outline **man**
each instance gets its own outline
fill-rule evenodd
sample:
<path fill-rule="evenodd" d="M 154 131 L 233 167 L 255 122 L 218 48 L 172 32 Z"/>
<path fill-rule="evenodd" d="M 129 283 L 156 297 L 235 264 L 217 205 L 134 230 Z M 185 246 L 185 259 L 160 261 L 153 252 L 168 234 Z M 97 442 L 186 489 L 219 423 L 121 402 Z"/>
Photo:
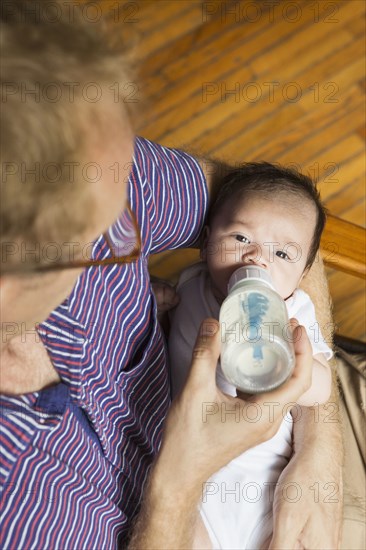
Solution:
<path fill-rule="evenodd" d="M 281 389 L 252 401 L 224 396 L 216 390 L 214 373 L 219 351 L 218 323 L 208 319 L 198 336 L 189 381 L 168 414 L 169 391 L 164 342 L 156 317 L 156 307 L 149 283 L 147 260 L 150 253 L 196 243 L 203 225 L 213 180 L 191 156 L 134 137 L 122 95 L 116 104 L 111 88 L 117 80 L 127 81 L 123 44 L 119 47 L 101 27 L 83 21 L 81 10 L 74 9 L 72 20 L 63 2 L 58 3 L 59 15 L 52 23 L 42 15 L 42 3 L 13 1 L 3 10 L 3 112 L 1 150 L 3 166 L 1 218 L 2 267 L 1 284 L 2 335 L 1 346 L 2 438 L 1 502 L 2 548 L 116 548 L 118 544 L 138 548 L 191 547 L 197 513 L 196 508 L 205 480 L 231 458 L 274 435 L 285 408 L 310 386 L 311 354 L 308 342 L 300 327 L 293 326 L 297 360 L 294 376 Z M 295 453 L 280 482 L 301 488 L 301 499 L 295 500 L 278 486 L 274 496 L 275 522 L 273 548 L 336 548 L 338 543 L 339 464 L 334 457 L 339 448 L 338 426 L 321 422 L 327 411 L 321 409 L 316 423 L 313 410 L 304 410 L 295 429 Z M 333 483 L 338 487 L 337 505 L 316 501 L 309 485 Z M 253 405 L 262 412 L 257 423 L 250 422 Z M 89 94 L 93 84 L 100 97 L 93 102 Z M 239 408 L 241 421 L 237 423 L 231 409 Z M 213 438 L 219 451 L 210 455 Z"/>

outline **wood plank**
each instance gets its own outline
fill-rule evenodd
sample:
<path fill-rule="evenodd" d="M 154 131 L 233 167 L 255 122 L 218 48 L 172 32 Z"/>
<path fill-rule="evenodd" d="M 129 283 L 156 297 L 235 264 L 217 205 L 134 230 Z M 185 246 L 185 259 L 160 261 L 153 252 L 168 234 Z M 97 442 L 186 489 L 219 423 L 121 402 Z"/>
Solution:
<path fill-rule="evenodd" d="M 366 141 L 366 125 L 364 124 L 361 126 L 356 130 L 358 135 L 364 140 Z M 366 101 L 366 98 L 363 99 Z"/>
<path fill-rule="evenodd" d="M 304 52 L 304 56 L 286 64 L 281 71 L 281 78 L 287 82 L 292 77 L 294 77 L 303 90 L 308 88 L 316 82 L 328 81 L 332 79 L 333 75 L 339 73 L 346 65 L 351 60 L 364 56 L 364 41 L 362 38 L 352 39 L 347 42 L 340 39 L 346 34 L 350 36 L 348 32 L 342 30 L 337 33 L 337 40 L 325 43 Z M 299 72 L 299 63 L 302 68 Z"/>
<path fill-rule="evenodd" d="M 365 65 L 365 51 L 352 62 L 347 63 L 340 71 L 328 76 L 328 78 L 313 85 L 310 93 L 304 95 L 301 99 L 301 106 L 306 111 L 313 111 L 315 106 L 317 109 L 330 108 L 334 108 L 335 104 L 346 100 L 348 90 L 356 85 L 360 99 L 361 97 L 359 87 L 359 76 L 363 72 Z M 365 102 L 362 103 L 361 111 L 365 112 Z"/>
<path fill-rule="evenodd" d="M 246 153 L 249 157 L 253 156 L 255 160 L 268 159 L 278 160 L 285 151 L 289 158 L 291 151 L 296 144 L 302 145 L 309 139 L 316 139 L 317 134 L 323 130 L 331 126 L 338 128 L 337 124 L 343 118 L 348 118 L 352 112 L 355 123 L 359 117 L 358 110 L 362 103 L 356 88 L 350 89 L 346 95 L 346 100 L 341 103 L 335 113 L 334 106 L 319 111 L 315 110 L 301 117 L 293 118 L 292 124 L 288 125 L 282 133 L 278 127 L 272 124 L 272 117 L 268 118 L 267 139 L 260 143 L 250 139 L 252 123 L 246 131 L 242 133 L 230 150 L 231 157 L 245 147 Z M 294 105 L 301 105 L 301 101 L 299 104 L 286 104 L 282 105 L 282 111 L 289 109 Z M 301 162 L 299 157 L 294 155 L 291 161 Z M 220 154 L 224 154 L 227 149 L 220 148 Z M 273 132 L 269 131 L 270 127 L 275 129 L 275 136 L 273 136 Z"/>
<path fill-rule="evenodd" d="M 358 154 L 363 146 L 362 142 L 353 129 L 349 127 L 345 118 L 341 118 L 335 124 L 331 124 L 324 129 L 316 133 L 311 140 L 306 140 L 306 148 L 304 143 L 297 144 L 289 150 L 277 156 L 277 161 L 286 165 L 295 161 L 306 170 L 311 163 L 315 161 L 319 162 L 322 167 L 328 162 L 333 162 L 337 164 L 340 158 L 332 153 L 336 151 L 343 159 L 343 155 L 348 155 L 347 159 L 351 153 Z M 342 147 L 342 143 L 352 144 L 355 149 L 347 149 L 345 152 Z M 334 144 L 331 157 L 329 152 Z M 340 135 L 345 136 L 340 140 Z M 356 124 L 355 119 L 352 124 Z"/>
<path fill-rule="evenodd" d="M 365 229 L 330 215 L 329 214 L 321 241 L 321 249 L 322 255 L 325 265 L 330 266 L 336 269 L 359 277 L 366 278 L 366 233 Z"/>
<path fill-rule="evenodd" d="M 239 143 L 240 137 L 243 133 L 243 130 L 238 133 L 238 129 L 246 128 L 257 120 L 255 115 L 258 114 L 261 119 L 264 113 L 259 109 L 264 109 L 265 112 L 271 112 L 279 105 L 292 105 L 279 93 L 274 93 L 273 101 L 270 100 L 269 94 L 264 93 L 258 102 L 249 103 L 244 101 L 238 106 L 235 112 L 230 103 L 223 103 L 221 108 L 225 110 L 228 115 L 226 119 L 221 119 L 221 124 L 224 124 L 225 131 L 218 133 L 214 129 L 210 132 L 207 131 L 207 124 L 204 123 L 205 119 L 209 119 L 212 108 L 208 111 L 201 114 L 202 128 L 205 128 L 204 132 L 198 139 L 198 144 L 194 140 L 192 144 L 195 147 L 204 143 L 204 147 L 207 152 L 221 155 L 225 157 L 232 157 L 236 154 L 235 149 L 237 143 L 238 145 L 237 150 L 242 150 L 244 146 L 243 142 Z M 301 107 L 302 97 L 306 98 L 306 94 L 314 98 L 314 91 L 310 89 L 319 76 L 314 74 L 316 67 L 311 65 L 305 72 L 300 71 L 297 75 L 284 75 L 281 82 L 286 84 L 295 80 L 304 92 L 298 103 Z M 342 49 L 349 47 L 349 53 L 354 52 L 355 47 L 353 42 L 348 40 L 348 35 L 339 35 L 339 44 L 343 44 Z M 336 64 L 337 53 L 328 58 L 328 63 L 332 64 Z M 179 131 L 182 129 L 181 135 L 186 133 L 187 125 L 183 128 L 177 129 L 174 134 L 179 135 Z M 167 143 L 169 138 L 174 136 L 173 131 L 163 136 Z M 274 80 L 269 73 L 266 77 L 268 81 Z M 334 48 L 330 44 L 329 49 L 333 52 Z M 197 116 L 194 124 L 198 124 Z M 185 136 L 180 139 L 187 140 Z M 268 134 L 273 135 L 273 130 Z M 220 107 L 214 106 L 215 110 Z M 324 67 L 324 62 L 322 61 L 322 67 Z M 268 105 L 263 105 L 266 101 Z M 299 62 L 301 67 L 301 58 Z"/>
<path fill-rule="evenodd" d="M 211 130 L 205 130 L 197 139 L 190 142 L 193 148 L 202 148 L 207 152 L 229 157 L 234 157 L 234 151 L 232 150 L 246 131 L 259 121 L 263 122 L 265 116 L 269 116 L 272 111 L 279 108 L 287 108 L 290 104 L 281 101 L 281 95 L 278 93 L 274 95 L 274 102 L 270 102 L 268 97 L 261 98 L 261 101 L 248 105 L 246 109 L 242 108 L 235 113 L 231 115 L 222 123 L 221 132 L 218 133 L 215 128 Z M 364 108 L 364 99 L 360 95 L 358 87 L 344 83 L 344 87 L 338 95 L 339 103 L 335 112 L 333 103 L 314 103 L 314 90 L 308 90 L 308 92 L 303 94 L 299 102 L 297 103 L 300 107 L 305 106 L 305 110 L 317 113 L 321 115 L 328 110 L 330 118 L 340 107 L 347 117 L 356 116 L 359 120 Z M 282 134 L 280 128 L 274 127 L 269 123 L 268 140 L 269 147 L 266 148 L 264 142 L 257 152 L 257 159 L 262 155 L 266 156 L 266 150 L 267 148 L 272 156 L 272 149 L 276 142 Z M 344 102 L 350 101 L 350 109 L 357 104 L 358 111 L 354 111 L 354 115 L 347 111 L 347 106 Z M 272 128 L 276 128 L 276 132 L 273 136 Z M 239 150 L 245 145 L 241 144 Z M 318 86 L 323 87 L 322 82 Z M 294 119 L 294 125 L 296 125 L 296 119 Z M 263 105 L 266 101 L 267 105 Z"/>
<path fill-rule="evenodd" d="M 258 21 L 250 22 L 234 17 L 221 17 L 220 14 L 207 23 L 196 33 L 189 37 L 184 38 L 184 47 L 178 42 L 171 45 L 169 57 L 167 55 L 161 59 L 161 65 L 155 58 L 147 59 L 142 72 L 146 76 L 153 73 L 157 70 L 165 70 L 164 68 L 170 66 L 167 70 L 174 82 L 184 78 L 203 67 L 217 58 L 219 52 L 225 51 L 225 55 L 230 55 L 231 50 L 238 42 L 242 42 L 246 37 L 250 37 L 264 26 L 267 27 L 271 25 L 269 16 L 265 16 L 269 10 L 269 4 L 267 3 L 261 7 L 263 16 Z M 277 9 L 274 21 L 278 21 L 281 16 Z M 244 7 L 254 3 L 247 0 L 242 3 Z M 243 25 L 245 25 L 245 33 L 243 33 Z M 238 4 L 236 1 L 231 4 Z M 303 0 L 298 3 L 303 4 Z"/>
<path fill-rule="evenodd" d="M 177 1 L 162 0 L 147 2 L 144 0 L 138 2 L 138 28 L 139 32 L 146 36 L 155 32 L 159 29 L 163 34 L 167 25 L 172 27 L 176 27 L 176 18 L 193 6 L 195 10 L 199 2 L 192 2 L 183 0 Z M 152 53 L 144 48 L 144 52 L 146 57 Z"/>
<path fill-rule="evenodd" d="M 333 295 L 338 297 L 340 305 L 344 305 L 344 302 L 348 300 L 348 299 L 352 300 L 356 299 L 359 293 L 360 289 L 365 286 L 365 282 L 363 278 L 356 277 L 334 269 L 335 268 L 327 267 L 325 268 L 326 272 L 328 281 L 332 286 L 333 290 Z M 347 288 L 347 291 L 344 290 Z"/>
<path fill-rule="evenodd" d="M 296 65 L 296 61 L 299 56 L 303 60 L 311 59 L 317 60 L 322 53 L 321 47 L 324 41 L 330 41 L 336 44 L 334 37 L 334 32 L 347 32 L 352 38 L 353 34 L 349 32 L 347 24 L 352 16 L 351 12 L 344 3 L 338 6 L 338 10 L 337 17 L 340 21 L 335 24 L 329 24 L 321 20 L 315 24 L 313 14 L 309 10 L 307 18 L 302 17 L 300 22 L 296 23 L 296 29 L 291 28 L 293 24 L 288 24 L 288 27 L 291 32 L 287 36 L 286 41 L 282 42 L 275 48 L 258 57 L 256 61 L 256 73 L 258 77 L 267 72 L 269 66 L 275 73 L 278 69 L 282 70 L 284 57 L 291 60 L 292 63 Z M 302 27 L 304 21 L 306 25 Z"/>
<path fill-rule="evenodd" d="M 318 185 L 322 199 L 328 207 L 328 199 L 335 196 L 342 191 L 343 187 L 350 185 L 357 177 L 364 173 L 364 166 L 362 161 L 363 147 L 361 140 L 353 133 L 349 136 L 338 140 L 330 147 L 326 147 L 320 152 L 315 151 L 313 157 L 305 162 L 301 165 L 302 170 L 315 178 L 319 172 L 320 177 Z M 331 213 L 340 216 L 340 212 L 336 210 L 331 210 Z M 360 224 L 362 220 L 350 220 Z"/>
<path fill-rule="evenodd" d="M 360 79 L 359 84 L 361 93 L 364 95 L 366 94 L 366 78 L 364 75 L 364 77 Z M 362 74 L 365 72 L 363 71 L 362 70 L 360 74 Z"/>
<path fill-rule="evenodd" d="M 180 9 L 179 13 L 171 18 L 174 20 L 169 25 L 169 20 L 165 24 L 151 30 L 142 36 L 141 43 L 137 57 L 139 59 L 154 55 L 160 57 L 160 50 L 168 48 L 170 43 L 180 37 L 202 25 L 202 10 L 200 2 L 183 2 L 181 5 L 180 2 L 167 2 L 179 8 L 184 6 L 184 9 Z M 157 3 L 155 8 L 159 11 L 164 8 Z M 176 24 L 176 17 L 179 21 L 179 25 Z"/>
<path fill-rule="evenodd" d="M 179 143 L 179 140 L 195 140 L 204 131 L 215 126 L 218 121 L 221 124 L 226 124 L 227 118 L 234 114 L 240 112 L 242 115 L 246 109 L 250 108 L 253 102 L 248 101 L 247 97 L 237 100 L 237 96 L 230 96 L 221 101 L 218 93 L 219 100 L 215 99 L 207 98 L 207 104 L 203 107 L 202 101 L 191 102 L 186 104 L 180 111 L 178 116 L 173 117 L 171 111 L 163 117 L 163 123 L 168 120 L 168 125 L 164 127 L 160 133 L 160 122 L 154 126 L 154 130 L 159 132 L 158 138 L 167 142 Z M 288 74 L 279 75 L 282 86 L 286 86 L 290 82 L 296 79 L 296 84 L 301 90 L 305 90 L 314 83 L 314 79 L 310 75 L 313 74 L 314 66 L 309 68 L 308 75 L 304 73 L 299 76 Z M 239 89 L 244 87 L 247 80 L 245 73 L 246 70 L 240 69 L 226 78 L 225 84 L 228 89 L 235 89 L 238 82 Z M 273 109 L 268 90 L 258 82 L 261 96 L 259 103 L 267 101 Z M 243 144 L 235 140 L 235 144 L 229 146 L 231 155 L 236 153 L 238 149 L 242 150 Z M 295 102 L 289 102 L 281 94 L 279 97 L 281 103 L 287 105 L 289 109 Z M 226 145 L 220 152 L 225 155 L 227 147 Z M 333 45 L 329 44 L 329 51 L 334 51 Z M 345 34 L 344 40 L 346 44 L 349 37 Z M 339 42 L 342 43 L 342 36 L 339 36 Z M 216 146 L 213 151 L 217 152 Z M 233 147 L 235 152 L 232 151 Z M 299 104 L 301 108 L 300 100 Z"/>
<path fill-rule="evenodd" d="M 365 168 L 365 159 L 362 151 L 358 154 L 354 155 L 354 150 L 349 150 L 344 152 L 345 155 L 350 155 L 349 159 L 342 161 L 338 157 L 335 166 L 338 171 L 333 171 L 329 179 L 325 178 L 319 184 L 322 199 L 331 210 L 331 212 L 337 212 L 338 216 L 344 217 L 345 213 L 344 209 L 348 203 L 353 206 L 355 200 L 363 202 L 365 194 L 364 178 Z M 351 136 L 351 138 L 358 140 L 359 137 Z M 339 143 L 336 148 L 340 149 Z M 355 184 L 358 179 L 359 184 Z M 335 159 L 335 155 L 332 155 Z"/>
<path fill-rule="evenodd" d="M 364 227 L 366 219 L 365 182 L 364 175 L 364 158 L 361 157 L 356 160 L 362 165 L 363 170 L 359 170 L 357 174 L 358 178 L 354 179 L 348 185 L 344 185 L 342 180 L 342 185 L 339 185 L 339 191 L 329 197 L 326 201 L 326 206 L 330 212 L 337 212 L 337 215 L 346 221 L 349 221 L 355 223 Z M 360 216 L 357 216 L 355 212 L 358 211 L 355 207 L 359 207 Z"/>
<path fill-rule="evenodd" d="M 211 77 L 207 74 L 207 80 L 198 76 L 197 81 L 198 88 L 192 89 L 190 85 L 179 88 L 178 97 L 183 96 L 180 108 L 173 108 L 167 111 L 151 122 L 146 124 L 143 130 L 145 135 L 157 140 L 171 143 L 188 140 L 193 141 L 196 137 L 197 133 L 202 133 L 203 127 L 206 131 L 208 124 L 215 125 L 212 120 L 221 121 L 231 114 L 238 110 L 238 104 L 234 101 L 229 101 L 225 102 L 220 100 L 221 95 L 219 90 L 214 94 L 210 93 L 211 86 L 215 87 L 215 76 L 211 71 Z M 245 82 L 251 79 L 251 75 L 250 68 L 245 66 L 239 68 L 233 75 L 234 89 L 236 82 Z M 174 91 L 166 94 L 166 105 L 170 102 L 173 93 L 173 101 L 175 104 L 177 98 Z M 153 115 L 157 116 L 156 106 L 153 106 Z M 194 91 L 187 97 L 188 90 Z M 227 88 L 231 85 L 229 82 Z"/>
<path fill-rule="evenodd" d="M 286 163 L 292 158 L 298 158 L 301 169 L 312 177 L 318 184 L 321 194 L 323 200 L 327 201 L 328 198 L 339 192 L 341 186 L 346 185 L 352 181 L 357 174 L 354 160 L 360 153 L 362 149 L 362 145 L 359 139 L 355 133 L 350 131 L 350 135 L 342 134 L 342 126 L 346 124 L 340 119 L 338 127 L 331 125 L 327 127 L 322 131 L 311 137 L 311 141 L 304 142 L 303 147 L 307 150 L 301 155 L 297 157 L 300 147 L 294 147 L 289 155 L 280 155 L 279 160 Z M 339 131 L 333 140 L 331 136 L 333 132 Z M 356 174 L 351 171 L 350 167 L 355 167 Z"/>
<path fill-rule="evenodd" d="M 166 67 L 166 71 L 174 82 L 183 84 L 195 74 L 200 73 L 217 62 L 222 56 L 217 56 L 217 47 L 225 51 L 225 58 L 228 63 L 238 56 L 238 47 L 240 57 L 244 56 L 246 65 L 251 65 L 253 74 L 259 76 L 260 72 L 258 66 L 263 60 L 267 68 L 277 64 L 283 62 L 283 55 L 293 59 L 297 57 L 297 49 L 301 47 L 302 42 L 313 47 L 319 41 L 324 42 L 324 34 L 334 32 L 334 26 L 320 22 L 309 28 L 314 17 L 310 10 L 304 10 L 300 21 L 291 24 L 282 17 L 279 17 L 279 21 L 275 21 L 277 33 L 272 33 L 273 25 L 262 23 L 260 28 L 260 22 L 256 22 L 258 29 L 252 23 L 243 34 L 240 28 L 237 33 L 231 32 L 228 36 L 230 40 L 224 41 L 221 32 L 219 42 L 216 34 L 213 51 L 207 50 L 210 43 L 202 53 L 205 62 L 198 67 L 199 49 L 195 43 L 191 45 L 194 49 L 191 55 L 192 59 L 185 59 L 180 56 L 176 56 L 177 61 L 175 62 L 173 57 L 161 66 Z M 351 16 L 341 3 L 340 10 L 345 10 L 344 19 Z M 300 33 L 299 40 L 291 39 L 292 35 L 296 37 L 297 33 Z M 276 45 L 281 55 L 273 54 Z M 292 40 L 287 49 L 284 40 Z M 314 40 L 309 40 L 314 32 Z M 156 91 L 161 95 L 162 89 Z M 273 57 L 267 61 L 268 55 Z M 178 67 L 176 73 L 174 67 Z M 301 7 L 301 3 L 296 4 Z M 151 92 L 151 83 L 149 87 Z M 212 55 L 212 59 L 208 60 Z"/>
<path fill-rule="evenodd" d="M 148 88 L 151 95 L 156 96 L 162 91 L 162 87 L 156 86 L 153 78 L 156 73 L 164 71 L 166 67 L 172 68 L 175 63 L 184 58 L 189 66 L 198 51 L 212 40 L 217 40 L 218 35 L 222 39 L 226 32 L 230 33 L 234 27 L 239 25 L 233 21 L 223 19 L 220 15 L 220 10 L 210 17 L 207 22 L 203 16 L 203 24 L 195 29 L 194 33 L 188 33 L 173 41 L 168 48 L 159 51 L 159 56 L 151 55 L 144 60 L 141 66 L 141 74 L 144 82 L 149 84 Z M 165 77 L 171 82 L 176 81 L 176 77 L 168 71 L 166 71 Z M 235 2 L 228 2 L 229 5 Z"/>
<path fill-rule="evenodd" d="M 174 25 L 174 19 L 184 12 L 192 7 L 192 4 L 199 4 L 199 2 L 160 0 L 157 3 L 156 0 L 128 0 L 124 1 L 116 0 L 103 0 L 100 4 L 104 13 L 111 16 L 114 23 L 133 24 L 140 37 L 149 35 L 157 29 L 173 23 Z M 141 48 L 140 55 L 145 51 Z M 151 51 L 145 54 L 150 55 Z"/>
<path fill-rule="evenodd" d="M 250 81 L 253 77 L 253 70 L 246 64 L 241 44 L 237 49 L 236 55 L 232 55 L 224 59 L 220 56 L 211 63 L 207 64 L 199 71 L 194 73 L 182 81 L 176 81 L 175 86 L 163 91 L 159 91 L 158 97 L 151 99 L 154 111 L 150 116 L 147 122 L 146 131 L 149 132 L 151 127 L 156 126 L 156 120 L 164 129 L 164 114 L 169 118 L 169 112 L 178 107 L 179 112 L 183 104 L 190 111 L 192 102 L 198 100 L 200 109 L 207 107 L 208 102 L 214 102 L 219 99 L 219 95 L 214 96 L 207 92 L 203 98 L 204 84 L 218 82 L 229 74 L 236 70 L 241 70 L 241 78 Z M 168 78 L 172 78 L 170 74 Z"/>
<path fill-rule="evenodd" d="M 256 75 L 256 68 L 250 66 L 259 55 L 258 44 L 260 44 L 261 52 L 266 49 L 270 50 L 274 44 L 282 41 L 284 35 L 289 35 L 292 29 L 286 21 L 280 21 L 275 34 L 271 33 L 269 22 L 265 25 L 259 22 L 250 25 L 244 34 L 240 25 L 236 30 L 231 27 L 226 27 L 225 22 L 214 20 L 211 25 L 216 26 L 215 33 L 208 44 L 203 48 L 202 55 L 206 60 L 199 68 L 196 67 L 200 53 L 195 34 L 192 38 L 191 55 L 186 59 L 180 55 L 170 57 L 160 68 L 175 85 L 164 90 L 160 87 L 156 89 L 154 81 L 149 81 L 147 85 L 148 93 L 154 95 L 154 101 L 156 105 L 156 111 L 155 116 L 160 115 L 179 102 L 191 95 L 195 79 L 197 83 L 197 89 L 200 93 L 203 82 L 215 82 L 230 72 L 230 69 L 240 68 L 245 64 L 250 70 L 252 75 Z M 225 57 L 217 55 L 218 49 L 225 50 Z M 176 72 L 173 67 L 179 66 Z M 186 86 L 192 84 L 187 91 Z M 160 101 L 163 95 L 164 102 Z M 205 24 L 203 31 L 207 28 Z"/>
<path fill-rule="evenodd" d="M 263 51 L 258 52 L 258 37 L 256 36 L 244 45 L 240 45 L 229 59 L 220 57 L 214 64 L 208 64 L 199 72 L 181 84 L 177 82 L 173 89 L 165 91 L 160 100 L 154 102 L 153 113 L 153 120 L 144 127 L 146 134 L 156 139 L 175 140 L 175 135 L 183 130 L 192 136 L 191 129 L 185 127 L 186 120 L 199 115 L 201 120 L 204 116 L 208 120 L 207 113 L 209 108 L 215 105 L 215 110 L 226 107 L 227 118 L 232 114 L 235 107 L 240 108 L 246 103 L 250 103 L 251 99 L 248 90 L 248 98 L 242 93 L 235 97 L 223 98 L 221 91 L 235 89 L 239 83 L 242 91 L 246 84 L 252 82 L 260 89 L 262 99 L 268 98 L 270 94 L 268 83 L 272 81 L 281 80 L 282 88 L 296 78 L 296 74 L 290 74 L 286 77 L 280 73 L 278 76 L 283 78 L 274 78 L 271 66 L 268 60 L 268 71 L 263 75 L 263 81 L 258 81 L 256 58 L 260 59 L 259 55 L 266 58 L 270 54 L 263 55 Z M 267 39 L 269 52 L 277 41 L 281 44 L 282 33 L 290 33 L 291 29 L 288 24 L 283 23 L 276 34 L 270 31 L 261 37 L 261 48 L 265 47 L 263 44 Z M 342 48 L 351 42 L 351 36 L 344 32 L 337 35 L 338 48 Z M 291 61 L 293 57 L 292 50 L 286 48 L 282 55 L 282 64 L 288 65 L 286 55 Z M 324 41 L 323 52 L 334 53 L 334 47 L 331 41 Z M 180 103 L 179 111 L 172 114 L 171 108 Z M 314 79 L 310 78 L 305 88 L 314 84 Z M 279 59 L 277 54 L 273 59 Z M 329 27 L 325 28 L 329 33 Z"/>
<path fill-rule="evenodd" d="M 213 41 L 202 48 L 197 47 L 191 54 L 191 58 L 187 59 L 178 59 L 168 68 L 175 80 L 185 77 L 193 71 L 200 70 L 206 64 L 217 58 L 218 47 L 227 54 L 231 55 L 231 50 L 235 44 L 243 41 L 243 38 L 255 38 L 257 45 L 257 52 L 267 53 L 271 51 L 266 49 L 266 36 L 271 35 L 276 37 L 277 33 L 272 33 L 274 26 L 282 36 L 283 27 L 287 27 L 288 33 L 296 34 L 303 26 L 314 23 L 314 13 L 309 8 L 309 4 L 306 0 L 301 2 L 297 1 L 295 6 L 287 6 L 289 15 L 297 12 L 301 8 L 301 17 L 295 22 L 290 22 L 283 14 L 284 6 L 279 3 L 274 5 L 273 18 L 266 15 L 262 7 L 262 17 L 253 22 L 243 20 L 242 24 L 233 29 L 230 34 L 220 35 L 216 35 Z M 334 5 L 338 7 L 338 13 L 343 13 L 341 20 L 346 21 L 351 17 L 348 10 L 343 6 L 342 2 L 334 2 Z M 315 26 L 320 26 L 324 25 L 331 29 L 339 31 L 339 25 L 330 25 L 321 20 Z M 243 26 L 245 26 L 245 33 L 243 33 Z M 245 41 L 243 45 L 246 50 Z M 357 8 L 357 14 L 360 10 Z M 218 41 L 217 36 L 220 37 Z"/>
<path fill-rule="evenodd" d="M 365 10 L 364 13 L 359 15 L 348 22 L 347 23 L 347 28 L 355 37 L 364 36 L 365 34 Z M 365 4 L 363 2 L 359 2 L 359 5 L 363 3 L 365 8 Z"/>
<path fill-rule="evenodd" d="M 365 198 L 361 201 L 356 203 L 351 207 L 347 209 L 342 216 L 346 221 L 353 221 L 362 226 L 362 227 L 366 227 L 366 202 Z"/>
<path fill-rule="evenodd" d="M 327 271 L 330 293 L 334 304 L 333 311 L 333 317 L 335 325 L 335 331 L 340 334 L 366 341 L 366 323 L 365 314 L 366 310 L 365 291 L 365 281 L 344 273 L 328 269 Z"/>
<path fill-rule="evenodd" d="M 363 146 L 362 141 L 355 132 L 351 132 L 347 137 L 340 134 L 339 139 L 332 142 L 326 143 L 326 146 L 311 158 L 308 162 L 316 162 L 323 170 L 323 175 L 320 180 L 319 185 L 323 200 L 326 200 L 335 193 L 339 191 L 340 187 L 351 182 L 361 173 L 363 173 L 363 164 L 359 164 L 359 160 L 362 155 Z M 327 165 L 330 165 L 325 177 Z"/>

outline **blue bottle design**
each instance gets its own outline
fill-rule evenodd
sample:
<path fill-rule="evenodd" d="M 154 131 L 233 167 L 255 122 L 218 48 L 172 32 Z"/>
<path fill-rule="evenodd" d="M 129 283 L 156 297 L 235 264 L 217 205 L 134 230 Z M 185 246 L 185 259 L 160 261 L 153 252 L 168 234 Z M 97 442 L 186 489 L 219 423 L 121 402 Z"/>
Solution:
<path fill-rule="evenodd" d="M 253 292 L 248 294 L 242 304 L 243 309 L 246 316 L 249 320 L 249 331 L 248 340 L 254 342 L 253 349 L 253 358 L 259 367 L 262 363 L 263 359 L 262 344 L 257 342 L 261 333 L 261 327 L 262 321 L 268 310 L 269 306 L 269 301 L 267 297 L 262 294 L 255 292 Z"/>

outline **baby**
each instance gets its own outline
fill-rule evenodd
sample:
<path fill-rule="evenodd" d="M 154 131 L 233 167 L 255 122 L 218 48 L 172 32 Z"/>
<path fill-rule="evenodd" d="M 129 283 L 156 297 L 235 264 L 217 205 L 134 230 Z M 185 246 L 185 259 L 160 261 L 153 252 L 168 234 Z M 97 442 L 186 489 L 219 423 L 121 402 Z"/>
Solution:
<path fill-rule="evenodd" d="M 320 201 L 319 194 L 310 178 L 291 170 L 265 163 L 248 163 L 228 174 L 211 209 L 201 249 L 202 262 L 189 267 L 181 275 L 177 288 L 181 302 L 172 314 L 169 342 L 173 397 L 180 391 L 187 377 L 193 347 L 199 327 L 203 319 L 209 317 L 219 318 L 220 307 L 227 294 L 227 285 L 232 273 L 241 266 L 255 264 L 267 270 L 277 291 L 285 301 L 289 316 L 297 319 L 307 332 L 313 349 L 313 371 L 311 388 L 297 401 L 299 405 L 310 406 L 327 401 L 331 390 L 331 373 L 327 361 L 333 353 L 324 341 L 316 319 L 314 307 L 308 295 L 297 287 L 315 260 L 325 222 L 325 211 Z M 274 437 L 260 445 L 251 449 L 229 463 L 208 480 L 204 489 L 200 506 L 200 520 L 195 544 L 207 548 L 238 549 L 253 549 L 268 548 L 272 533 L 272 511 L 274 487 L 282 471 L 288 463 L 292 453 L 292 427 L 294 419 L 301 409 L 294 407 L 286 412 L 280 428 Z M 216 384 L 223 393 L 236 396 L 236 389 L 224 377 L 219 362 L 216 373 Z"/>

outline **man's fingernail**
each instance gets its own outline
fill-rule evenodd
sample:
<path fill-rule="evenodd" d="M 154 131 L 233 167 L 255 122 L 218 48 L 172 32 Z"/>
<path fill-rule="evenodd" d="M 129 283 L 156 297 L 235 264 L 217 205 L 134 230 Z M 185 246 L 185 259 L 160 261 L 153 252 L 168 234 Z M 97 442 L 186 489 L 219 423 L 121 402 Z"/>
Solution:
<path fill-rule="evenodd" d="M 205 322 L 201 325 L 201 329 L 200 332 L 201 336 L 212 336 L 217 333 L 219 327 L 217 322 L 211 321 L 207 321 L 209 322 Z"/>

